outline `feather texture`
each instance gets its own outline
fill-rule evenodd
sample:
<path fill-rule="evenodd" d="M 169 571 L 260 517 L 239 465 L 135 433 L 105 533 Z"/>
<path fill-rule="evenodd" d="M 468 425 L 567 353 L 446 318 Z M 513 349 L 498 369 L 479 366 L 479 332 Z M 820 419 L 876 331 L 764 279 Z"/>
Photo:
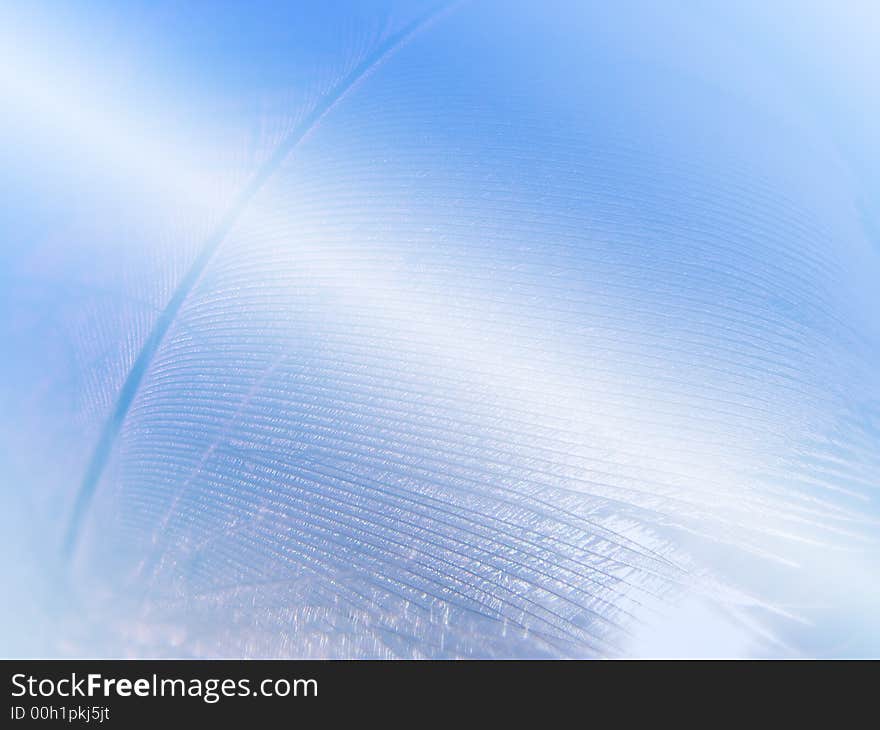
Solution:
<path fill-rule="evenodd" d="M 69 203 L 79 221 L 9 260 L 3 334 L 20 364 L 35 363 L 40 377 L 6 364 L 8 380 L 30 385 L 4 397 L 26 428 L 7 437 L 23 454 L 4 466 L 12 481 L 32 484 L 25 519 L 56 537 L 39 556 L 41 565 L 63 560 L 68 604 L 48 630 L 53 651 L 148 655 L 394 657 L 850 654 L 864 651 L 876 621 L 877 498 L 880 348 L 876 284 L 880 263 L 864 173 L 856 174 L 796 90 L 739 51 L 743 41 L 759 48 L 758 31 L 727 23 L 720 12 L 691 9 L 683 25 L 661 3 L 603 8 L 564 2 L 538 7 L 474 3 L 366 7 L 311 16 L 291 8 L 278 50 L 256 50 L 247 82 L 222 84 L 222 100 L 239 93 L 243 104 L 190 159 L 159 143 L 110 167 L 125 183 L 113 194 L 103 182 Z M 190 151 L 207 128 L 200 109 L 172 124 Z M 84 104 L 87 131 L 73 137 L 75 149 L 103 143 Z M 742 10 L 736 21 L 761 24 L 758 10 Z M 50 102 L 28 90 L 33 105 Z"/>

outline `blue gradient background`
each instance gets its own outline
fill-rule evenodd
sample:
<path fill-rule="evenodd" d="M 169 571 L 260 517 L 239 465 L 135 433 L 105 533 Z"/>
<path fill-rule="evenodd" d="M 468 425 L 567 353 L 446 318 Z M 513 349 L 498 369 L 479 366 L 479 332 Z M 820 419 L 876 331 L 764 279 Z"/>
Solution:
<path fill-rule="evenodd" d="M 655 656 L 876 656 L 880 651 L 880 135 L 880 13 L 874 3 L 473 2 L 5 3 L 0 13 L 0 232 L 0 580 L 0 654 L 7 656 L 582 657 Z"/>

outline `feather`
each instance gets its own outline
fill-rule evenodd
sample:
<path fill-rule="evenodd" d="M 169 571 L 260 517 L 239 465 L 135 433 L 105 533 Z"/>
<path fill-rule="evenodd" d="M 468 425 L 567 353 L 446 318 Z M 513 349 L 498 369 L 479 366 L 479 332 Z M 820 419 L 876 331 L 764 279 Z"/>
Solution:
<path fill-rule="evenodd" d="M 686 25 L 651 3 L 592 8 L 564 2 L 534 7 L 473 2 L 306 11 L 278 9 L 211 20 L 207 30 L 182 22 L 196 81 L 174 79 L 173 88 L 218 86 L 190 109 L 178 99 L 152 121 L 137 120 L 128 100 L 113 114 L 78 89 L 73 112 L 56 80 L 43 91 L 22 72 L 7 80 L 11 91 L 69 136 L 50 163 L 70 176 L 85 166 L 93 181 L 50 207 L 52 222 L 68 207 L 73 224 L 34 235 L 41 243 L 8 260 L 1 333 L 16 355 L 5 365 L 6 440 L 20 453 L 2 466 L 31 502 L 8 498 L 50 545 L 35 550 L 61 612 L 48 619 L 51 652 L 192 656 L 453 657 L 589 657 L 645 655 L 849 655 L 868 650 L 876 623 L 877 494 L 880 333 L 876 316 L 880 250 L 870 228 L 869 173 L 854 173 L 798 89 L 739 49 L 761 53 L 758 10 L 693 10 Z M 239 26 L 232 52 L 197 50 L 217 32 L 224 43 Z M 200 56 L 242 66 L 214 81 Z M 239 112 L 207 115 L 236 100 Z"/>

